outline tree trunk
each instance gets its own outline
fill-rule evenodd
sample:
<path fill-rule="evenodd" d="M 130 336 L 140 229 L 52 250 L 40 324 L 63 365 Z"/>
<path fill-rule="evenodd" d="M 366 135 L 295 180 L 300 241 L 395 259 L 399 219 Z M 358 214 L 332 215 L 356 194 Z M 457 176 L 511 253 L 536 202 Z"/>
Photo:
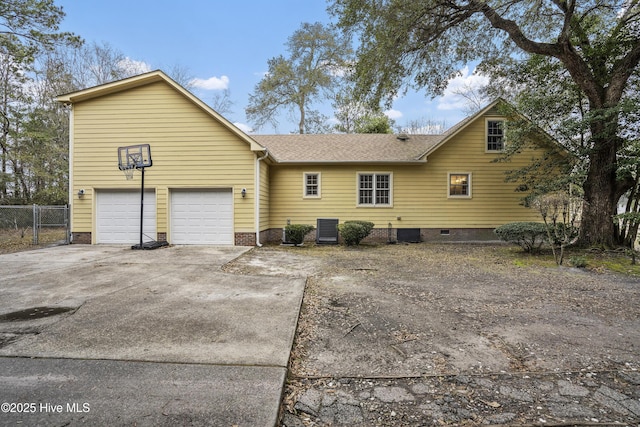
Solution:
<path fill-rule="evenodd" d="M 584 246 L 598 246 L 613 247 L 616 242 L 615 226 L 612 218 L 617 212 L 617 204 L 619 196 L 619 191 L 617 179 L 617 161 L 618 139 L 615 133 L 612 134 L 606 131 L 611 129 L 606 119 L 595 121 L 591 124 L 591 129 L 594 147 L 589 157 L 589 166 L 587 176 L 584 185 L 584 199 L 580 231 L 580 244 Z"/>
<path fill-rule="evenodd" d="M 306 114 L 304 100 L 304 96 L 302 96 L 302 100 L 298 105 L 299 110 L 300 114 L 299 124 L 299 134 L 304 134 L 305 132 L 305 126 Z"/>
<path fill-rule="evenodd" d="M 616 200 L 614 200 L 615 188 L 615 182 L 612 184 L 610 175 L 613 175 L 609 171 L 603 172 L 599 172 L 604 168 L 609 169 L 610 165 L 601 164 L 598 166 L 592 166 L 584 185 L 585 192 L 581 224 L 580 243 L 585 246 L 603 246 L 610 247 L 614 246 L 615 240 L 615 231 L 612 216 L 616 214 Z M 602 179 L 606 175 L 608 179 Z M 597 160 L 601 162 L 602 158 Z"/>

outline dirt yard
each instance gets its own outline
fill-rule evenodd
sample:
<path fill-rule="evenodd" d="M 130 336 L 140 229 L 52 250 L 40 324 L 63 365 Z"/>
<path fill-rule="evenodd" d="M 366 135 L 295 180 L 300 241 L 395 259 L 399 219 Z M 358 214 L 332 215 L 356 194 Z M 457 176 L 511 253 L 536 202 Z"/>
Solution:
<path fill-rule="evenodd" d="M 64 228 L 52 227 L 48 228 L 42 228 L 39 233 L 39 245 L 33 245 L 33 228 L 15 229 L 0 229 L 0 254 L 4 254 L 36 249 L 57 244 L 64 244 L 66 237 L 66 232 Z"/>
<path fill-rule="evenodd" d="M 616 372 L 620 370 L 636 372 L 640 364 L 640 279 L 599 270 L 579 269 L 545 264 L 518 254 L 519 249 L 502 245 L 455 245 L 415 244 L 352 247 L 328 246 L 292 248 L 266 247 L 253 250 L 225 268 L 228 272 L 238 273 L 309 277 L 291 361 L 292 384 L 285 399 L 290 413 L 300 415 L 293 407 L 297 399 L 313 381 L 347 378 L 392 379 L 470 375 L 477 378 L 503 374 L 549 374 L 567 372 Z M 286 425 L 323 424 L 320 419 L 307 416 Z M 371 419 L 359 415 L 355 420 L 367 424 Z M 414 418 L 426 413 L 423 405 Z"/>

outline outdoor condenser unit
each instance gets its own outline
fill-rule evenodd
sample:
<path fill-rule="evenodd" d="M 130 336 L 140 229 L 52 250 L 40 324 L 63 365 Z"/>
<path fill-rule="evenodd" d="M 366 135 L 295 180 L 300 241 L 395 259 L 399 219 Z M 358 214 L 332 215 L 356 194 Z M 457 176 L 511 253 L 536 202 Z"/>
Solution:
<path fill-rule="evenodd" d="M 339 220 L 337 219 L 317 218 L 316 237 L 316 243 L 321 244 L 338 244 L 338 227 Z"/>

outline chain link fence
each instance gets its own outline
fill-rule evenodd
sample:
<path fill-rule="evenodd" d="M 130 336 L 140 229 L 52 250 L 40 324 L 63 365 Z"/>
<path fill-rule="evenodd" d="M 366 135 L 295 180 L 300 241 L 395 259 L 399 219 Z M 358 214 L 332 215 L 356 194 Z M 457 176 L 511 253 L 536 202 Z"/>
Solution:
<path fill-rule="evenodd" d="M 58 206 L 49 206 L 32 205 L 28 206 L 0 206 L 0 250 L 18 250 L 23 247 L 34 245 L 61 244 L 66 244 L 70 243 L 69 216 L 69 209 L 68 205 Z"/>

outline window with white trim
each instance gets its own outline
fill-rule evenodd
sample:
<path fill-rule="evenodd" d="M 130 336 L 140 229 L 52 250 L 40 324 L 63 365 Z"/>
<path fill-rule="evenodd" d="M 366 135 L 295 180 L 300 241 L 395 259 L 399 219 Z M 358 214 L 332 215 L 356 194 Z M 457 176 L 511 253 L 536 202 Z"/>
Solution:
<path fill-rule="evenodd" d="M 449 173 L 448 194 L 449 198 L 471 198 L 471 173 Z"/>
<path fill-rule="evenodd" d="M 320 173 L 315 172 L 311 173 L 307 172 L 308 173 L 304 173 L 304 187 L 303 194 L 305 198 L 320 198 L 321 194 L 321 182 Z"/>
<path fill-rule="evenodd" d="M 358 206 L 392 206 L 392 175 L 389 173 L 358 173 Z"/>
<path fill-rule="evenodd" d="M 504 150 L 504 120 L 498 120 L 486 119 L 486 151 L 493 152 L 499 152 Z"/>

